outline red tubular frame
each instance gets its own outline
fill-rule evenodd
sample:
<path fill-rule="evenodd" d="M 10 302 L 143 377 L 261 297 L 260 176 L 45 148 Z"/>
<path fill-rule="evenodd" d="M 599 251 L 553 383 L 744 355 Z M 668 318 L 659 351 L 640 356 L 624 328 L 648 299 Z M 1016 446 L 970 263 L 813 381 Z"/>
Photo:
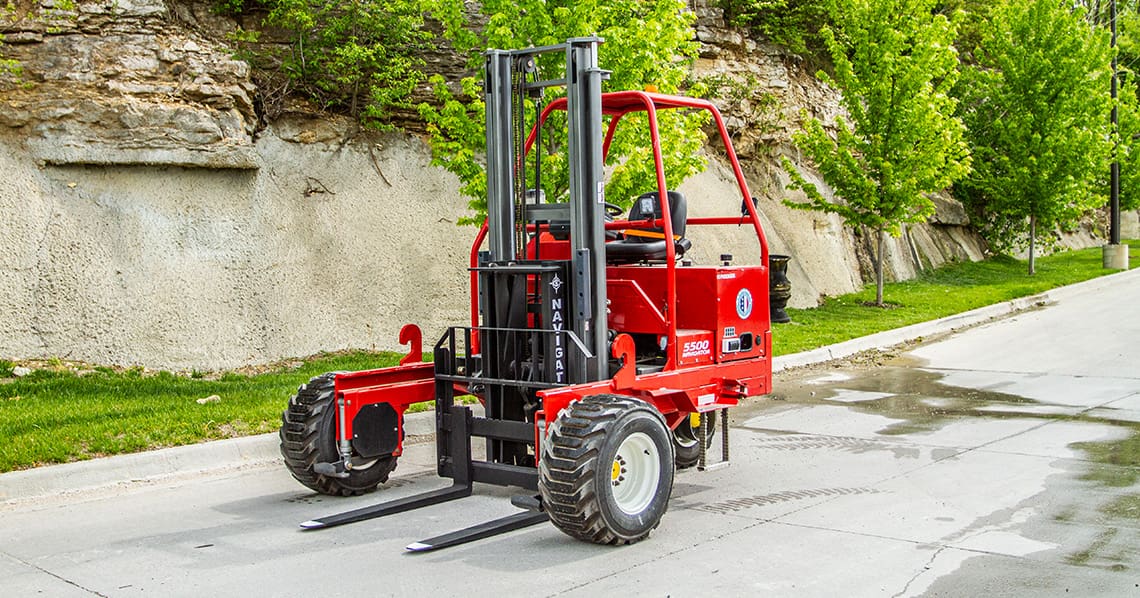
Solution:
<path fill-rule="evenodd" d="M 674 427 L 689 413 L 716 410 L 736 405 L 740 398 L 771 391 L 771 335 L 769 329 L 754 341 L 762 349 L 759 357 L 678 368 L 678 345 L 676 254 L 674 243 L 666 243 L 665 317 L 668 337 L 666 363 L 661 372 L 636 375 L 634 341 L 623 333 L 613 343 L 613 355 L 624 364 L 612 379 L 539 391 L 544 408 L 536 414 L 536 453 L 539 449 L 546 421 L 553 421 L 572 401 L 597 393 L 620 393 L 642 398 L 661 411 L 670 427 Z M 648 118 L 659 198 L 668 197 L 657 118 L 658 109 L 696 109 L 710 112 L 721 137 L 748 214 L 742 216 L 689 218 L 688 225 L 738 225 L 750 220 L 761 248 L 761 265 L 766 273 L 770 253 L 760 220 L 719 110 L 707 100 L 640 91 L 603 93 L 603 114 L 611 117 L 603 143 L 603 160 L 608 154 L 618 123 L 628 113 L 645 112 Z M 409 355 L 396 367 L 337 375 L 335 385 L 337 398 L 344 401 L 346 422 L 337 439 L 352 438 L 352 419 L 365 404 L 388 403 L 401 415 L 410 404 L 435 400 L 434 364 L 421 361 L 419 329 L 409 324 L 401 332 L 401 341 L 410 345 Z M 471 327 L 479 327 L 478 282 L 477 272 L 479 251 L 487 236 L 488 228 L 485 221 L 475 238 L 469 255 L 471 295 L 470 306 Z M 669 201 L 661 201 L 662 219 L 633 222 L 624 220 L 607 223 L 606 229 L 661 228 L 666 239 L 674 237 Z M 525 142 L 523 157 L 533 148 L 538 130 L 555 110 L 566 110 L 566 98 L 560 98 L 546 105 Z M 480 350 L 477 330 L 468 349 L 474 353 Z M 402 452 L 402 442 L 395 454 Z"/>
<path fill-rule="evenodd" d="M 477 329 L 479 325 L 478 282 L 478 272 L 474 269 L 479 266 L 478 261 L 479 249 L 488 234 L 488 224 L 485 220 L 476 236 L 471 249 L 469 257 L 470 301 L 471 328 Z M 480 352 L 479 330 L 473 330 L 471 350 L 476 353 Z"/>
<path fill-rule="evenodd" d="M 696 109 L 710 112 L 723 142 L 748 213 L 748 217 L 696 218 L 688 219 L 687 223 L 695 225 L 742 224 L 745 219 L 750 219 L 759 241 L 761 252 L 761 264 L 767 269 L 769 252 L 767 242 L 741 168 L 720 112 L 711 102 L 701 99 L 634 90 L 614 92 L 603 94 L 602 113 L 611 117 L 603 143 L 603 162 L 607 157 L 619 120 L 628 113 L 645 112 L 648 118 L 659 198 L 667 198 L 667 191 L 657 119 L 657 109 Z M 677 318 L 670 315 L 677 313 L 676 256 L 674 243 L 666 243 L 666 314 L 668 322 L 668 335 L 666 372 L 677 368 Z M 658 221 L 637 223 L 626 221 L 616 221 L 605 225 L 608 230 L 628 228 L 661 228 L 666 239 L 673 238 L 672 220 L 667 201 L 661 201 L 662 219 Z M 538 130 L 555 110 L 566 110 L 567 98 L 558 98 L 545 106 L 524 145 L 524 156 L 530 152 L 537 137 Z M 473 309 L 473 326 L 477 315 L 477 305 Z M 478 250 L 473 248 L 472 255 L 476 255 Z M 473 298 L 473 305 L 477 303 L 477 298 Z"/>

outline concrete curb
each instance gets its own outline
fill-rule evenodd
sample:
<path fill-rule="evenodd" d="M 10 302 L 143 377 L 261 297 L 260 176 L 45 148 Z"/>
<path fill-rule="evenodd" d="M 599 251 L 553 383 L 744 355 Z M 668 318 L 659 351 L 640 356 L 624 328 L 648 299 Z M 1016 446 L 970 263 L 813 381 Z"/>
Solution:
<path fill-rule="evenodd" d="M 0 504 L 22 503 L 49 496 L 106 489 L 125 484 L 158 481 L 201 474 L 280 465 L 279 435 L 275 432 L 260 435 L 202 443 L 48 466 L 0 474 Z M 435 428 L 434 411 L 409 414 L 405 419 L 406 442 L 411 443 L 427 442 L 433 439 Z"/>
<path fill-rule="evenodd" d="M 96 459 L 0 474 L 0 504 L 22 503 L 48 496 L 107 488 L 134 482 L 149 482 L 204 473 L 274 466 L 280 461 L 277 433 L 261 435 Z M 924 338 L 990 322 L 1022 312 L 1033 307 L 1054 303 L 1086 293 L 1097 292 L 1124 278 L 1140 275 L 1139 269 L 1104 276 L 1035 295 L 977 309 L 952 316 L 854 339 L 814 350 L 778 357 L 773 360 L 773 372 L 835 360 L 873 349 L 885 349 Z M 410 414 L 405 421 L 406 432 L 412 442 L 429 440 L 434 433 L 434 411 Z"/>
<path fill-rule="evenodd" d="M 155 480 L 217 469 L 239 468 L 280 458 L 276 442 L 276 433 L 231 439 L 82 461 L 11 472 L 0 475 L 0 503 L 21 502 L 37 498 L 113 486 L 125 483 Z"/>

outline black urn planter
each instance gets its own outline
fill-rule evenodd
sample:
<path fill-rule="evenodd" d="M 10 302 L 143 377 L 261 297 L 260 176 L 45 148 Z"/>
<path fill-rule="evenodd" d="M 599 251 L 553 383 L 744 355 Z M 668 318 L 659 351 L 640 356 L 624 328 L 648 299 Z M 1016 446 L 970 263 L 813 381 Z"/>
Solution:
<path fill-rule="evenodd" d="M 790 256 L 774 254 L 769 256 L 769 302 L 771 323 L 787 323 L 792 320 L 785 310 L 787 303 L 791 296 L 791 283 L 787 276 L 787 272 Z"/>

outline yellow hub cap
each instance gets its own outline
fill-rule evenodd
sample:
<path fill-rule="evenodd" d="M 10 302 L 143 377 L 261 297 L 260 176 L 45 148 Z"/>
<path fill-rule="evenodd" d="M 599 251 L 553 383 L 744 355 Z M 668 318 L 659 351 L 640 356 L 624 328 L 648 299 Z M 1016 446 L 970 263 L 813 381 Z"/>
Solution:
<path fill-rule="evenodd" d="M 611 480 L 616 482 L 619 478 L 621 473 L 621 465 L 619 461 L 615 459 L 612 464 Z"/>

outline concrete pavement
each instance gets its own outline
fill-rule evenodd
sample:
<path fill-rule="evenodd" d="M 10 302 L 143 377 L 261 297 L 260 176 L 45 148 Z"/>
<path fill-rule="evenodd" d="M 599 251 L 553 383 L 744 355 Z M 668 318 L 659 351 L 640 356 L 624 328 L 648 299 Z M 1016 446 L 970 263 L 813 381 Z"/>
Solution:
<path fill-rule="evenodd" d="M 1044 306 L 958 332 L 916 348 L 879 367 L 842 364 L 791 371 L 777 378 L 776 393 L 733 410 L 733 466 L 713 472 L 680 472 L 663 525 L 642 543 L 617 549 L 573 541 L 547 524 L 436 553 L 404 554 L 407 543 L 510 513 L 509 490 L 479 486 L 473 498 L 321 532 L 300 532 L 294 526 L 305 519 L 445 485 L 432 474 L 432 445 L 415 445 L 385 488 L 375 495 L 341 500 L 317 496 L 295 483 L 281 467 L 252 466 L 0 505 L 0 593 L 7 595 L 298 595 L 524 595 L 815 596 L 999 595 L 1140 596 L 1140 469 L 1135 450 L 1140 412 L 1140 316 L 1140 275 L 1125 273 L 1049 295 Z"/>

